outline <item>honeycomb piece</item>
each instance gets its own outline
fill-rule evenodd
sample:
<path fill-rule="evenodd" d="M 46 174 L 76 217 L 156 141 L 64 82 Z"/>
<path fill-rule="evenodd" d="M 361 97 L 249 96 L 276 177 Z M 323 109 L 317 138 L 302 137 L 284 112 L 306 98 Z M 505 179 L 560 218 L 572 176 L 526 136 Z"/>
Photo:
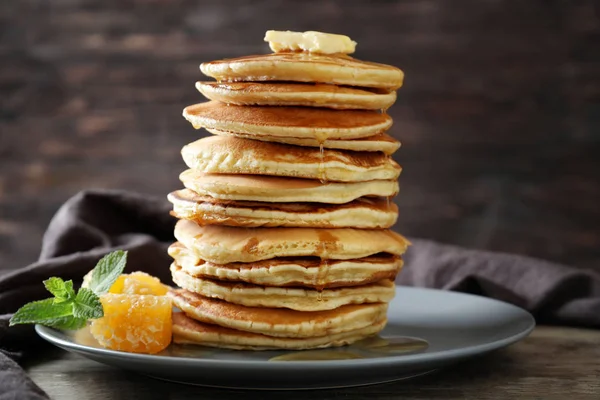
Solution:
<path fill-rule="evenodd" d="M 123 292 L 125 277 L 126 279 L 127 274 L 121 274 L 109 289 L 109 293 L 120 294 L 124 293 Z"/>
<path fill-rule="evenodd" d="M 166 294 L 168 290 L 167 286 L 162 284 L 159 279 L 143 272 L 138 271 L 130 274 L 124 274 L 120 276 L 111 287 L 109 291 L 111 293 L 122 294 L 153 295 L 162 296 Z"/>
<path fill-rule="evenodd" d="M 172 337 L 172 306 L 170 298 L 165 296 L 139 295 L 108 293 L 100 297 L 104 312 L 104 317 L 92 321 L 90 325 L 90 331 L 96 340 L 105 347 L 110 349 L 129 352 L 154 354 L 160 352 L 170 344 Z"/>

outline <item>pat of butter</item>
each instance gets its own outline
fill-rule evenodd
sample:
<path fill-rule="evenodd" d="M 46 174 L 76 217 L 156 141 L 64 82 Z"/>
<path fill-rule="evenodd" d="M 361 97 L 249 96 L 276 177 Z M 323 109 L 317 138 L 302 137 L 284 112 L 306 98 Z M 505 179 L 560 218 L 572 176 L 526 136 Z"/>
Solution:
<path fill-rule="evenodd" d="M 266 32 L 264 40 L 269 43 L 270 48 L 275 52 L 286 51 L 306 51 L 314 53 L 329 54 L 337 53 L 348 54 L 354 53 L 357 43 L 353 41 L 347 36 L 335 34 L 331 34 L 314 31 L 299 32 L 287 31 L 278 31 L 270 30 Z"/>

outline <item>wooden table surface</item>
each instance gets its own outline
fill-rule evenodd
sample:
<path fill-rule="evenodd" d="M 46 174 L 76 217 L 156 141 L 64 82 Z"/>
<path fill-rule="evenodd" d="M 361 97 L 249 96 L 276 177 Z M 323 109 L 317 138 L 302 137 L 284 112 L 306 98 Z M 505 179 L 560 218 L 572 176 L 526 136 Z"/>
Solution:
<path fill-rule="evenodd" d="M 26 367 L 32 379 L 54 399 L 125 399 L 129 400 L 178 399 L 198 398 L 205 399 L 237 399 L 241 397 L 258 397 L 264 399 L 284 397 L 288 400 L 303 398 L 344 399 L 366 398 L 373 399 L 387 399 L 391 398 L 418 399 L 600 399 L 600 331 L 540 326 L 528 338 L 509 347 L 446 369 L 434 374 L 409 381 L 355 388 L 318 391 L 273 392 L 214 389 L 163 382 L 104 365 L 58 349 L 51 350 L 40 359 Z"/>

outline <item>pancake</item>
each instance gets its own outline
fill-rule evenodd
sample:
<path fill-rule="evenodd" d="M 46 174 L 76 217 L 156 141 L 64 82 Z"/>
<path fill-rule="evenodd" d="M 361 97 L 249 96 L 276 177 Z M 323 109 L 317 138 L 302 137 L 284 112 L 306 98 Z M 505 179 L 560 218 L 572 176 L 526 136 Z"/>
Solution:
<path fill-rule="evenodd" d="M 309 288 L 283 287 L 273 287 L 261 286 L 238 282 L 220 281 L 195 277 L 188 274 L 184 271 L 175 262 L 171 266 L 172 279 L 179 287 L 206 297 L 218 298 L 227 302 L 252 307 L 285 308 L 301 311 L 318 311 L 334 309 L 347 304 L 388 303 L 395 295 L 395 284 L 390 280 L 384 280 L 374 283 L 350 287 L 334 288 L 319 290 Z"/>
<path fill-rule="evenodd" d="M 396 204 L 383 198 L 360 198 L 344 204 L 304 203 L 277 203 L 225 200 L 216 199 L 209 196 L 202 196 L 188 189 L 184 189 L 169 193 L 167 198 L 173 205 L 172 215 L 178 218 L 191 220 L 204 225 L 210 224 L 245 227 L 314 227 L 323 228 L 348 227 L 368 229 L 389 228 L 397 222 L 398 208 Z"/>
<path fill-rule="evenodd" d="M 352 109 L 385 110 L 392 106 L 396 100 L 396 92 L 383 90 L 346 87 L 324 84 L 315 84 L 284 82 L 234 82 L 228 83 L 206 82 L 197 82 L 196 87 L 206 98 L 230 104 L 243 105 L 276 106 L 294 106 L 321 107 L 337 109 Z"/>
<path fill-rule="evenodd" d="M 198 321 L 223 327 L 275 337 L 309 338 L 357 330 L 378 322 L 385 318 L 388 307 L 387 303 L 379 303 L 359 305 L 347 305 L 333 310 L 310 312 L 304 312 L 281 308 L 275 309 L 243 306 L 201 296 L 186 290 L 177 289 L 169 292 L 168 296 L 172 298 L 174 305 L 181 310 L 189 317 Z"/>
<path fill-rule="evenodd" d="M 387 114 L 369 110 L 335 110 L 323 108 L 293 107 L 269 107 L 229 105 L 216 101 L 211 101 L 188 106 L 184 109 L 183 116 L 197 129 L 202 127 L 240 133 L 281 137 L 309 138 L 318 140 L 322 142 L 328 139 L 354 139 L 372 136 L 385 131 L 391 127 L 393 121 Z"/>
<path fill-rule="evenodd" d="M 393 90 L 403 86 L 404 73 L 399 69 L 393 66 L 359 60 L 349 56 L 337 54 L 331 55 L 301 52 L 280 52 L 269 54 L 247 56 L 202 63 L 200 69 L 206 75 L 214 78 L 221 82 L 252 81 L 278 81 L 311 82 L 364 87 L 370 87 Z"/>
<path fill-rule="evenodd" d="M 224 200 L 258 201 L 269 202 L 310 202 L 340 204 L 347 203 L 364 196 L 385 197 L 395 196 L 399 190 L 398 180 L 376 180 L 364 182 L 336 182 L 322 183 L 318 180 L 255 175 L 207 174 L 193 170 L 187 170 L 180 174 L 180 179 L 185 187 L 201 195 Z"/>
<path fill-rule="evenodd" d="M 180 344 L 194 344 L 203 346 L 241 350 L 275 350 L 279 349 L 296 350 L 302 350 L 342 346 L 348 345 L 376 334 L 386 326 L 386 319 L 383 318 L 368 326 L 352 331 L 307 338 L 298 338 L 276 337 L 236 330 L 219 326 L 202 323 L 188 317 L 183 313 L 173 313 L 173 342 Z"/>
<path fill-rule="evenodd" d="M 290 287 L 290 286 L 323 289 L 354 286 L 367 284 L 387 279 L 394 280 L 403 265 L 402 257 L 394 256 L 377 255 L 351 260 L 323 260 L 313 257 L 285 257 L 247 263 L 216 264 L 199 259 L 180 243 L 176 242 L 169 247 L 168 252 L 182 271 L 193 277 L 225 281 L 236 281 L 265 286 Z"/>
<path fill-rule="evenodd" d="M 243 228 L 214 225 L 201 226 L 194 222 L 186 220 L 180 220 L 175 224 L 174 237 L 197 257 L 196 263 L 203 260 L 218 264 L 226 264 L 236 262 L 253 262 L 280 257 L 301 257 L 312 256 L 330 260 L 350 260 L 366 257 L 380 253 L 401 256 L 410 244 L 404 237 L 390 230 L 370 230 L 345 228 L 333 229 L 303 228 Z"/>
<path fill-rule="evenodd" d="M 205 173 L 240 174 L 280 176 L 314 179 L 325 181 L 351 182 L 375 180 L 397 179 L 402 169 L 391 157 L 379 152 L 355 152 L 325 149 L 321 150 L 313 147 L 304 147 L 245 139 L 228 136 L 210 136 L 198 140 L 183 147 L 181 153 L 185 162 L 189 168 Z"/>
<path fill-rule="evenodd" d="M 385 133 L 383 133 L 365 138 L 345 140 L 341 139 L 333 140 L 325 140 L 323 143 L 316 139 L 306 138 L 289 138 L 260 135 L 255 135 L 231 132 L 214 129 L 205 129 L 209 132 L 216 135 L 224 135 L 270 142 L 276 142 L 300 146 L 315 147 L 322 147 L 328 149 L 348 150 L 352 151 L 381 152 L 391 156 L 400 147 L 401 143 Z"/>

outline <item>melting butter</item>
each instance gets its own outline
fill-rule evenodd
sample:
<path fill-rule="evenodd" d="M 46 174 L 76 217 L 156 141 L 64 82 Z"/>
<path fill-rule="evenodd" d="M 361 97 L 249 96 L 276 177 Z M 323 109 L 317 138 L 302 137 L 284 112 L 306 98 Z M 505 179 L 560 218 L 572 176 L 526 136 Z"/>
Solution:
<path fill-rule="evenodd" d="M 286 51 L 306 51 L 311 53 L 332 54 L 336 53 L 345 54 L 351 54 L 355 52 L 356 42 L 351 40 L 348 36 L 311 31 L 301 32 L 270 30 L 266 32 L 264 40 L 269 43 L 271 50 L 275 52 Z"/>

